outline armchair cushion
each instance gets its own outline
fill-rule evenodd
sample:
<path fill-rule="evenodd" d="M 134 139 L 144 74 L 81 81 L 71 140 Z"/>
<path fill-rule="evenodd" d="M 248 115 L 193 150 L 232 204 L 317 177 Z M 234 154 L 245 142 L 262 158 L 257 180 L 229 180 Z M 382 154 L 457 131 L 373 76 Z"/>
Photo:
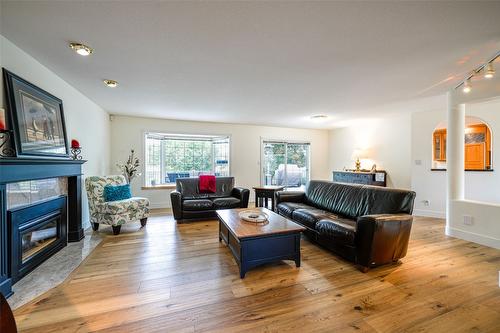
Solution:
<path fill-rule="evenodd" d="M 122 200 L 112 201 L 97 204 L 96 209 L 98 213 L 107 214 L 118 214 L 125 213 L 131 210 L 138 210 L 147 207 L 149 203 L 148 199 L 139 197 L 133 197 L 131 198 Z"/>

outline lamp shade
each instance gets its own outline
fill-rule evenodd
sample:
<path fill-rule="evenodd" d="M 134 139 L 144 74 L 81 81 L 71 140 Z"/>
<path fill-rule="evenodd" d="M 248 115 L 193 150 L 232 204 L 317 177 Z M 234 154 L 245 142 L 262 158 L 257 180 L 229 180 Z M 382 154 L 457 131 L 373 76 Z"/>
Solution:
<path fill-rule="evenodd" d="M 367 151 L 365 149 L 361 149 L 357 148 L 359 149 L 354 149 L 353 153 L 352 154 L 352 160 L 363 159 L 367 157 Z"/>

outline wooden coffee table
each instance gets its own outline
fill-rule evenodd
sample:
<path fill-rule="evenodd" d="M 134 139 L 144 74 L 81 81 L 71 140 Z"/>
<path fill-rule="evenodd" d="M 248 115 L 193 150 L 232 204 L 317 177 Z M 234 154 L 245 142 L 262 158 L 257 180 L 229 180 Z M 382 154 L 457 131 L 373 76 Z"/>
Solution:
<path fill-rule="evenodd" d="M 295 260 L 296 267 L 300 267 L 300 241 L 301 233 L 305 228 L 284 217 L 277 214 L 266 208 L 256 208 L 250 209 L 242 208 L 240 209 L 229 209 L 216 211 L 219 221 L 219 241 L 224 240 L 237 262 L 240 270 L 240 277 L 243 278 L 248 270 L 252 268 L 266 263 L 284 260 Z M 260 211 L 265 212 L 268 216 L 269 223 L 262 225 L 249 223 L 241 220 L 238 213 L 245 210 Z"/>

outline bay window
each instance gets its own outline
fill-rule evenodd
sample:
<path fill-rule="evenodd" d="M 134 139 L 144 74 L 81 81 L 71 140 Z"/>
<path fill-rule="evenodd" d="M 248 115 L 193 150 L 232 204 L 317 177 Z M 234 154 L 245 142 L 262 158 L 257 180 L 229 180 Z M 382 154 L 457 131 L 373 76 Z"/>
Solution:
<path fill-rule="evenodd" d="M 193 135 L 187 134 L 179 134 L 145 133 L 145 186 L 153 186 L 165 184 L 175 184 L 176 178 L 189 177 L 194 177 L 204 174 L 213 174 L 217 176 L 229 176 L 230 172 L 230 161 L 229 157 L 230 147 L 230 136 Z"/>

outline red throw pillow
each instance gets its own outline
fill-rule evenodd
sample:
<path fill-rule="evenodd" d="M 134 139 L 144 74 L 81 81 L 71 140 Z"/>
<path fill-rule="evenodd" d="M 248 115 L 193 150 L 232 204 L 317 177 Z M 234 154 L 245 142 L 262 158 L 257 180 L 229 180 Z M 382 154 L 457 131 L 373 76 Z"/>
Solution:
<path fill-rule="evenodd" d="M 215 193 L 216 191 L 216 179 L 214 175 L 200 175 L 199 178 L 199 189 L 200 193 Z"/>

